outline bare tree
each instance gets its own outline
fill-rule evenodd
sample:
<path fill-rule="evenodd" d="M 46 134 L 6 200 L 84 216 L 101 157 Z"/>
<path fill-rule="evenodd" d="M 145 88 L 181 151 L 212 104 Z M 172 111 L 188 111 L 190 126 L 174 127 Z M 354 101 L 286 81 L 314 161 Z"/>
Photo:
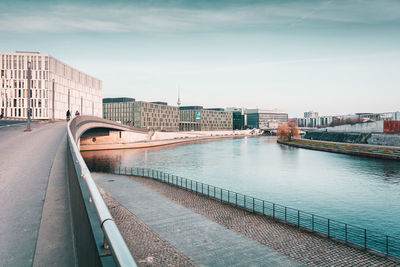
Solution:
<path fill-rule="evenodd" d="M 277 135 L 279 139 L 279 140 L 283 141 L 284 140 L 291 141 L 293 137 L 294 138 L 297 137 L 300 135 L 300 131 L 298 127 L 295 123 L 285 123 L 281 125 L 280 125 L 277 130 Z"/>

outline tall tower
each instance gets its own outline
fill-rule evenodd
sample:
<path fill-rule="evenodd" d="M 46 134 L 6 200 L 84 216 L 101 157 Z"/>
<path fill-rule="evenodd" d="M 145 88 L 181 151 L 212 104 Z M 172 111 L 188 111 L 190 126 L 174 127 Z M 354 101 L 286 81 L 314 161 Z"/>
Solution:
<path fill-rule="evenodd" d="M 177 102 L 178 108 L 181 104 L 180 93 L 180 89 L 178 87 L 178 98 Z"/>

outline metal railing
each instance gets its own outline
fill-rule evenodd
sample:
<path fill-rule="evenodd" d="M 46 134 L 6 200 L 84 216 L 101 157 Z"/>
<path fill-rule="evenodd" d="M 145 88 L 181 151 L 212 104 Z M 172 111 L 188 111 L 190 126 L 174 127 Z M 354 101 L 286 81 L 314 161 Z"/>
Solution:
<path fill-rule="evenodd" d="M 272 219 L 287 223 L 299 228 L 307 229 L 320 234 L 328 238 L 348 244 L 364 250 L 369 250 L 399 259 L 400 257 L 400 238 L 394 237 L 374 231 L 352 225 L 313 214 L 249 196 L 196 181 L 149 168 L 118 167 L 113 173 L 118 174 L 133 175 L 155 179 L 184 189 L 192 191 L 247 210 L 256 213 L 271 217 Z"/>
<path fill-rule="evenodd" d="M 91 176 L 90 172 L 83 159 L 75 142 L 75 139 L 71 131 L 71 122 L 77 123 L 74 120 L 69 122 L 67 129 L 68 133 L 68 141 L 71 154 L 70 156 L 73 163 L 76 174 L 77 181 L 81 190 L 87 192 L 81 193 L 86 206 L 95 210 L 97 214 L 97 219 L 95 222 L 91 221 L 90 224 L 91 231 L 95 235 L 96 230 L 93 229 L 93 223 L 103 231 L 103 242 L 100 242 L 101 248 L 96 248 L 99 250 L 111 251 L 111 254 L 114 259 L 116 265 L 121 266 L 137 266 L 132 256 L 109 211 L 96 185 Z M 103 253 L 97 252 L 98 256 L 110 255 L 110 252 Z M 87 248 L 84 248 L 86 251 L 82 253 L 84 258 L 90 255 L 85 255 Z M 85 210 L 89 218 L 91 211 Z M 83 234 L 88 235 L 87 231 L 79 231 L 80 233 L 84 232 Z M 95 241 L 97 247 L 99 242 Z M 79 257 L 79 250 L 78 252 L 78 259 Z M 79 225 L 81 222 L 77 222 Z M 94 260 L 95 263 L 98 260 Z"/>

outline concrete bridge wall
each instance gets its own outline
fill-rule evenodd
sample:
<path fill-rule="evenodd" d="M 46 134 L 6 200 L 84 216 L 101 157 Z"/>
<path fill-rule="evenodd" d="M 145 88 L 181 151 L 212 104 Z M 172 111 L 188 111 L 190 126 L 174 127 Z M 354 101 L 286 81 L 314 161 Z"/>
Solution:
<path fill-rule="evenodd" d="M 68 124 L 68 146 L 67 161 L 72 219 L 78 262 L 79 266 L 137 266 L 111 215 L 99 192 L 81 155 L 78 148 L 80 136 L 86 131 L 90 129 L 103 128 L 118 130 L 136 130 L 129 127 L 125 127 L 109 121 L 100 118 L 85 116 L 81 116 L 76 118 Z"/>

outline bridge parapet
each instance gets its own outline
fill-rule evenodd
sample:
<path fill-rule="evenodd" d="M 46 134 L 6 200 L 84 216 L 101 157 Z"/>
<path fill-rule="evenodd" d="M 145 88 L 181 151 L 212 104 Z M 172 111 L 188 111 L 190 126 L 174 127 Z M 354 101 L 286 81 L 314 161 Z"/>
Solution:
<path fill-rule="evenodd" d="M 120 130 L 140 130 L 114 122 L 95 117 L 85 116 L 81 116 L 75 118 L 69 122 L 67 129 L 68 134 L 68 163 L 69 187 L 74 231 L 79 265 L 86 266 L 137 266 L 107 207 L 91 176 L 90 172 L 79 151 L 77 143 L 80 137 L 86 130 L 97 127 L 103 127 Z"/>

